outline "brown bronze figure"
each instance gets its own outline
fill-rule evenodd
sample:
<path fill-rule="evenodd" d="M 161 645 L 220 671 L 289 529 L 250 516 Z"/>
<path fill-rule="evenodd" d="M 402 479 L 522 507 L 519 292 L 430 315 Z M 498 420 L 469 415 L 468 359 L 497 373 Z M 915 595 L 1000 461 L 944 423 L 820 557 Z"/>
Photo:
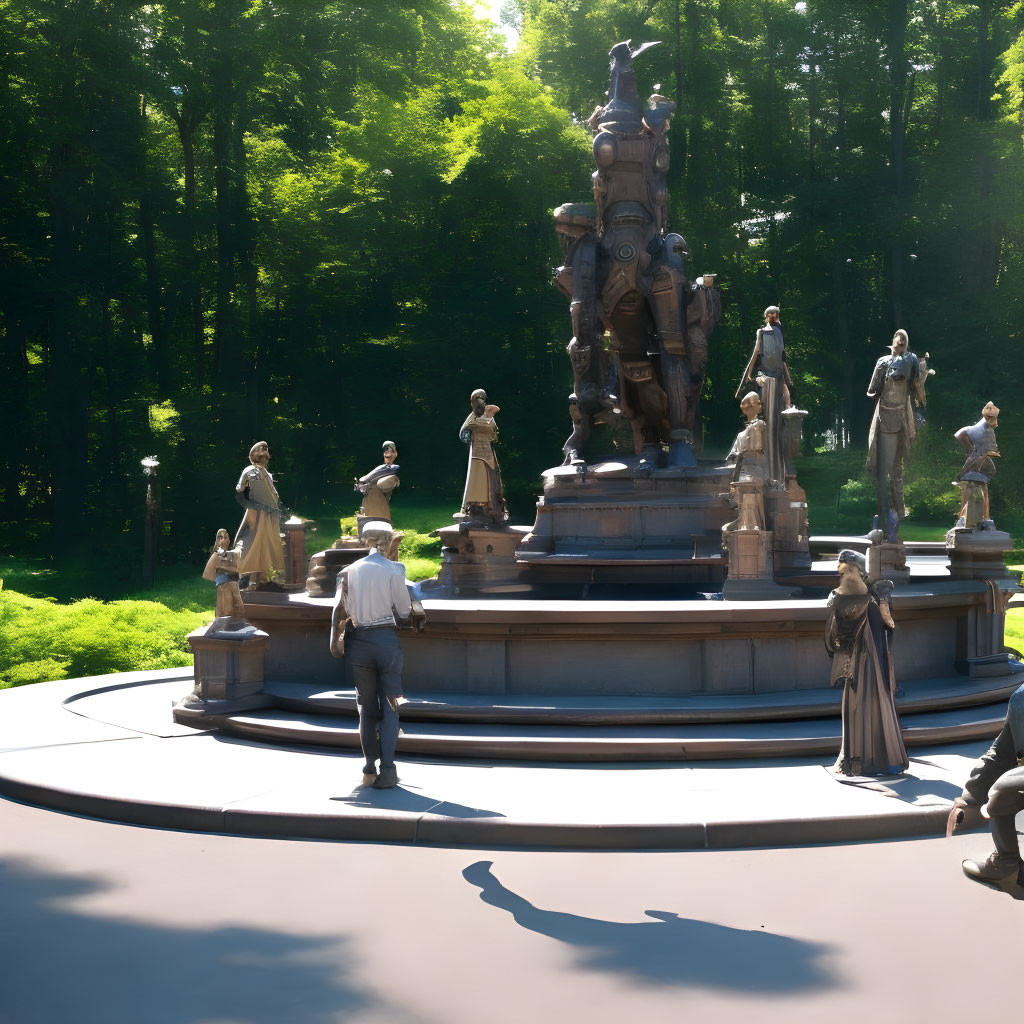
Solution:
<path fill-rule="evenodd" d="M 565 263 L 556 273 L 555 283 L 569 299 L 574 335 L 568 348 L 574 375 L 574 392 L 569 398 L 574 430 L 564 446 L 566 464 L 583 464 L 580 451 L 596 422 L 608 422 L 622 413 L 632 424 L 635 448 L 650 466 L 656 464 L 662 443 L 669 445 L 669 466 L 694 466 L 693 437 L 707 361 L 708 337 L 720 316 L 720 299 L 710 274 L 694 285 L 687 277 L 684 261 L 687 249 L 683 236 L 667 231 L 669 149 L 666 134 L 676 104 L 655 92 L 645 104 L 639 97 L 631 60 L 654 43 L 631 49 L 628 41 L 612 47 L 609 101 L 588 122 L 595 131 L 593 150 L 597 169 L 593 175 L 595 205 L 568 204 L 555 211 L 556 227 L 563 243 Z M 609 350 L 603 343 L 608 332 Z"/>

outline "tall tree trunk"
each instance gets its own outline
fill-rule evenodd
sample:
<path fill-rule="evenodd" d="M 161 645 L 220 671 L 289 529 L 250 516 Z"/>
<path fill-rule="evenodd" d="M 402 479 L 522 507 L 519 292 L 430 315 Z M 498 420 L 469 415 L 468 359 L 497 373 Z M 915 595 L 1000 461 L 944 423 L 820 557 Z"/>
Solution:
<path fill-rule="evenodd" d="M 888 281 L 890 308 L 894 326 L 900 326 L 903 320 L 904 254 L 902 234 L 906 208 L 905 181 L 906 156 L 905 151 L 906 138 L 905 111 L 908 69 L 905 51 L 909 0 L 889 0 L 888 9 L 887 39 L 890 91 L 890 197 L 893 231 L 888 248 Z"/>

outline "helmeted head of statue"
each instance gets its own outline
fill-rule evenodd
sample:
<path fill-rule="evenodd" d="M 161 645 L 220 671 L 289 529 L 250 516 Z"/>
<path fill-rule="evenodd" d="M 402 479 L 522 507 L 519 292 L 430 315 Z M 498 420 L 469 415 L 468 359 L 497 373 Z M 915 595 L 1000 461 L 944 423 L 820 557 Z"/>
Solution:
<path fill-rule="evenodd" d="M 397 459 L 397 448 L 394 442 L 389 440 L 385 440 L 382 445 L 382 455 L 386 464 L 390 465 Z"/>
<path fill-rule="evenodd" d="M 773 324 L 778 323 L 780 316 L 780 307 L 773 305 L 771 305 L 764 310 L 764 319 L 768 322 Z"/>
<path fill-rule="evenodd" d="M 998 425 L 998 417 L 1000 410 L 990 401 L 983 407 L 982 414 L 987 423 L 995 429 Z"/>
<path fill-rule="evenodd" d="M 855 571 L 862 577 L 866 577 L 866 561 L 864 555 L 852 549 L 844 549 L 839 552 L 838 559 L 838 566 L 841 576 L 844 572 Z"/>
<path fill-rule="evenodd" d="M 265 466 L 269 461 L 270 456 L 268 443 L 265 441 L 257 441 L 251 448 L 249 454 L 250 462 L 255 465 Z"/>

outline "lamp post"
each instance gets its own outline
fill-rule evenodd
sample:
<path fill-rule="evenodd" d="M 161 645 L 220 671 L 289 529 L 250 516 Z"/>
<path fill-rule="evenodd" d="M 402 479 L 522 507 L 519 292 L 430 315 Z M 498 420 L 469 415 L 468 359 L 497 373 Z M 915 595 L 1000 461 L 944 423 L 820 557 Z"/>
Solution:
<path fill-rule="evenodd" d="M 146 456 L 140 461 L 146 481 L 145 516 L 143 561 L 142 572 L 144 589 L 153 587 L 155 576 L 155 567 L 157 558 L 160 526 L 159 521 L 159 483 L 156 472 L 160 464 L 155 456 Z"/>

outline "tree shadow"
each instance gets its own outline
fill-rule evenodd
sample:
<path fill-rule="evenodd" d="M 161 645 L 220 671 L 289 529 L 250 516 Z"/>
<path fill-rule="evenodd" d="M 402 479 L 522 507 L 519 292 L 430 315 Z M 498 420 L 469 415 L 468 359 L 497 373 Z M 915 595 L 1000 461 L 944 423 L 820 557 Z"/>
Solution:
<path fill-rule="evenodd" d="M 650 922 L 622 923 L 539 909 L 501 884 L 492 872 L 490 861 L 477 861 L 462 871 L 467 881 L 481 889 L 481 900 L 511 914 L 517 925 L 575 947 L 582 968 L 617 973 L 644 983 L 671 986 L 729 989 L 752 993 L 776 994 L 825 989 L 842 983 L 820 959 L 833 951 L 828 945 L 795 939 L 760 930 L 744 930 L 682 917 L 669 911 L 645 910 Z"/>
<path fill-rule="evenodd" d="M 254 1024 L 337 1021 L 357 1011 L 382 1007 L 377 997 L 352 979 L 356 959 L 349 938 L 311 937 L 246 927 L 188 928 L 93 915 L 69 902 L 111 888 L 105 879 L 45 872 L 27 860 L 0 862 L 0 965 L 0 1019 L 9 1024 L 49 1021 L 102 1022 L 106 1024 L 184 1024 L 201 1021 L 234 1021 Z M 203 886 L 217 884 L 215 879 L 190 878 L 187 871 L 179 878 L 167 878 L 166 899 L 202 899 Z M 395 1006 L 395 1020 L 404 1014 Z"/>

